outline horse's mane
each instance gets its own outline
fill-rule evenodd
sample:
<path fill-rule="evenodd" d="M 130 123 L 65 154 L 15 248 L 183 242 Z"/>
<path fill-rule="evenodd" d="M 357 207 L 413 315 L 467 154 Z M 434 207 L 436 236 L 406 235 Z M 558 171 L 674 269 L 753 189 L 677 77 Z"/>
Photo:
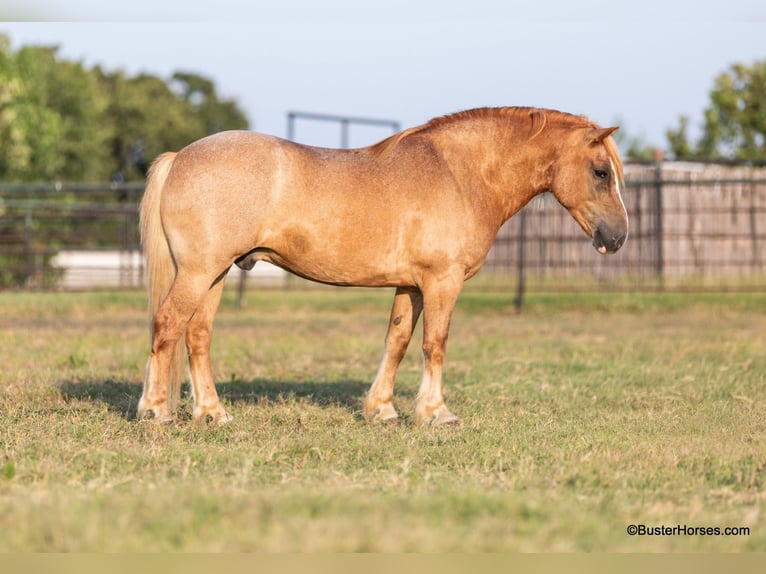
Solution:
<path fill-rule="evenodd" d="M 484 107 L 459 112 L 435 118 L 422 125 L 407 129 L 391 136 L 373 145 L 370 149 L 375 157 L 383 159 L 398 145 L 405 139 L 413 135 L 429 133 L 465 120 L 501 119 L 515 126 L 522 127 L 527 126 L 529 131 L 529 140 L 533 139 L 539 135 L 550 125 L 575 128 L 580 127 L 590 127 L 596 129 L 600 127 L 584 116 L 571 114 L 554 110 L 529 107 Z M 617 147 L 612 138 L 607 138 L 604 142 L 608 155 L 615 166 L 622 183 L 623 177 L 622 164 Z"/>

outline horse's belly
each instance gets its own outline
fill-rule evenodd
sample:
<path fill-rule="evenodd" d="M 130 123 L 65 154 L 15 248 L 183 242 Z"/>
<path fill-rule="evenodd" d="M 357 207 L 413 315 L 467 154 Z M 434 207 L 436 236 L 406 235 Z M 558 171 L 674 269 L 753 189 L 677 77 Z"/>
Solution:
<path fill-rule="evenodd" d="M 258 258 L 272 263 L 296 275 L 310 280 L 333 285 L 377 287 L 394 286 L 404 286 L 413 284 L 412 275 L 406 267 L 380 257 L 368 260 L 364 260 L 355 255 L 350 254 L 345 257 L 339 254 L 330 257 L 325 254 L 317 253 L 313 255 L 307 252 L 298 255 L 271 251 Z"/>

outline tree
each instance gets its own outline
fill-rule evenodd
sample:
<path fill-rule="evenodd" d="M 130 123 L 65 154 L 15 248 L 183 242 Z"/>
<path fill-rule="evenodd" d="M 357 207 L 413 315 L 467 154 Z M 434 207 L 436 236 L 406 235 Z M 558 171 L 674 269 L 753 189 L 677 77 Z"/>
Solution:
<path fill-rule="evenodd" d="M 169 82 L 145 73 L 134 77 L 126 77 L 121 71 L 110 73 L 97 69 L 97 73 L 109 96 L 107 111 L 110 123 L 119 128 L 114 130 L 110 142 L 113 167 L 126 179 L 143 179 L 147 162 L 164 151 L 177 150 L 197 139 L 223 129 L 246 129 L 248 124 L 247 118 L 233 100 L 219 100 L 213 82 L 203 76 L 187 73 L 176 73 Z"/>
<path fill-rule="evenodd" d="M 105 120 L 108 97 L 92 73 L 86 70 L 80 62 L 61 61 L 57 56 L 58 48 L 34 47 L 22 47 L 16 56 L 19 75 L 26 88 L 26 97 L 31 107 L 48 119 L 49 127 L 53 132 L 52 151 L 57 155 L 49 167 L 37 166 L 39 171 L 30 170 L 31 180 L 41 176 L 64 180 L 97 180 L 102 178 L 105 165 L 109 164 L 109 151 L 106 144 L 114 127 Z M 35 131 L 41 123 L 37 122 L 30 126 Z"/>
<path fill-rule="evenodd" d="M 234 100 L 218 98 L 213 83 L 208 79 L 194 73 L 176 72 L 172 78 L 172 85 L 177 89 L 181 96 L 199 120 L 208 135 L 226 129 L 246 129 L 248 125 L 247 118 L 238 108 Z"/>
<path fill-rule="evenodd" d="M 694 157 L 694 152 L 690 143 L 687 132 L 689 119 L 686 115 L 679 118 L 679 125 L 676 130 L 670 129 L 666 130 L 666 137 L 668 141 L 671 154 L 677 159 L 686 159 Z"/>
<path fill-rule="evenodd" d="M 619 148 L 626 158 L 643 162 L 652 161 L 656 159 L 657 155 L 657 148 L 647 143 L 644 134 L 634 135 L 621 117 L 617 117 L 612 120 L 611 124 L 621 126 L 614 136 L 615 140 Z"/>
<path fill-rule="evenodd" d="M 46 106 L 36 87 L 30 84 L 29 77 L 37 67 L 39 58 L 29 57 L 22 63 L 17 55 L 10 51 L 10 43 L 7 36 L 0 36 L 0 177 L 13 181 L 32 179 L 36 173 L 38 180 L 53 177 L 60 164 L 57 146 L 61 131 L 60 118 Z M 48 54 L 41 54 L 44 59 Z"/>
<path fill-rule="evenodd" d="M 169 81 L 146 73 L 129 78 L 122 71 L 110 72 L 97 67 L 88 69 L 81 63 L 60 59 L 57 47 L 25 46 L 14 52 L 6 35 L 0 34 L 0 181 L 30 181 L 53 180 L 78 181 L 139 180 L 145 178 L 148 162 L 163 151 L 176 150 L 199 138 L 224 129 L 246 129 L 249 122 L 234 100 L 219 98 L 213 82 L 201 75 L 177 72 Z"/>
<path fill-rule="evenodd" d="M 121 127 L 113 132 L 109 145 L 111 152 L 110 177 L 119 172 L 124 179 L 142 179 L 145 175 L 141 166 L 136 165 L 135 151 L 140 147 L 145 158 L 152 158 L 164 151 L 177 149 L 206 134 L 199 127 L 199 123 L 194 116 L 171 90 L 167 83 L 158 77 L 142 74 L 135 77 L 126 77 L 123 72 L 107 73 L 99 71 L 102 82 L 110 95 L 107 111 L 110 123 Z"/>
<path fill-rule="evenodd" d="M 672 154 L 679 159 L 688 158 L 756 160 L 766 160 L 766 60 L 756 62 L 749 66 L 742 64 L 735 64 L 715 79 L 713 88 L 710 93 L 710 104 L 705 110 L 703 132 L 699 141 L 695 145 L 690 142 L 687 134 L 688 118 L 684 116 L 680 118 L 678 128 L 667 130 L 666 135 Z"/>

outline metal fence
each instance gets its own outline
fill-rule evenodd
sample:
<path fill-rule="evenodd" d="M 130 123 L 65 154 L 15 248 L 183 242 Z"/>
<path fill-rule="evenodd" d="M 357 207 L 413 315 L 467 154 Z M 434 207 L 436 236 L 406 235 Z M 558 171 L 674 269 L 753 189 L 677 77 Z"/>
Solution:
<path fill-rule="evenodd" d="M 144 184 L 88 184 L 36 183 L 32 184 L 0 184 L 0 288 L 18 288 L 39 289 L 109 287 L 129 288 L 143 285 L 143 267 L 137 223 L 138 207 Z"/>
<path fill-rule="evenodd" d="M 597 255 L 584 233 L 552 195 L 537 198 L 503 226 L 480 274 L 468 284 L 468 288 L 535 290 L 766 289 L 766 168 L 668 162 L 660 164 L 626 166 L 626 187 L 623 196 L 630 219 L 630 236 L 624 248 L 614 256 Z M 141 184 L 44 184 L 0 184 L 0 288 L 40 289 L 131 288 L 143 286 L 144 272 L 137 227 L 138 203 L 144 188 Z M 294 287 L 310 284 L 261 263 L 234 283 L 243 289 L 249 286 Z"/>

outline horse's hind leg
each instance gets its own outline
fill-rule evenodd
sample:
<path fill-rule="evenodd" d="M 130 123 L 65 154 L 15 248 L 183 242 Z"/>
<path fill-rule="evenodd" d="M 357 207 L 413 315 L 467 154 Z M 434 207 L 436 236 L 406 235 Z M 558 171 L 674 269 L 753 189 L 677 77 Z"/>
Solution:
<path fill-rule="evenodd" d="M 172 420 L 180 388 L 180 373 L 181 365 L 174 365 L 179 342 L 189 321 L 199 306 L 214 280 L 206 275 L 197 275 L 179 271 L 167 296 L 156 312 L 153 321 L 154 325 L 152 339 L 151 353 L 148 363 L 143 392 L 138 407 L 138 418 L 146 418 L 150 413 L 157 422 L 167 422 Z"/>
<path fill-rule="evenodd" d="M 189 322 L 186 329 L 186 345 L 189 357 L 191 386 L 194 400 L 193 413 L 193 419 L 204 421 L 209 420 L 214 423 L 221 424 L 231 421 L 232 417 L 227 413 L 221 404 L 216 390 L 210 360 L 210 348 L 214 318 L 221 299 L 224 283 L 222 278 L 208 291 L 200 305 Z"/>
<path fill-rule="evenodd" d="M 413 331 L 423 307 L 423 297 L 419 290 L 397 289 L 391 313 L 388 329 L 385 340 L 384 354 L 375 379 L 364 401 L 363 410 L 364 416 L 369 420 L 379 422 L 396 420 L 398 416 L 392 404 L 393 392 L 396 372 L 411 339 Z"/>

